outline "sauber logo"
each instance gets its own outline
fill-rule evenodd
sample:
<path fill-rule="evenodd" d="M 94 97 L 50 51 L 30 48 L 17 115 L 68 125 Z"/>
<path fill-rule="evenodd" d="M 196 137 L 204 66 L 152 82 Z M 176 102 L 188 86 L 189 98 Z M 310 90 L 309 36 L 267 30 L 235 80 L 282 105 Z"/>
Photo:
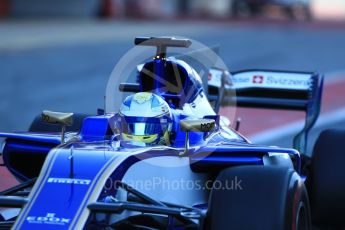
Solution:
<path fill-rule="evenodd" d="M 59 225 L 65 225 L 70 223 L 70 219 L 66 218 L 56 217 L 56 214 L 54 213 L 47 213 L 46 216 L 29 216 L 25 219 L 31 224 L 42 224 Z"/>
<path fill-rule="evenodd" d="M 263 84 L 264 80 L 264 76 L 259 76 L 255 75 L 257 76 L 253 76 L 253 81 L 251 81 L 255 84 Z"/>
<path fill-rule="evenodd" d="M 82 179 L 66 178 L 56 178 L 50 177 L 49 179 L 48 177 L 47 183 L 51 183 L 68 184 L 72 184 L 89 185 L 91 182 L 91 180 L 86 179 Z"/>

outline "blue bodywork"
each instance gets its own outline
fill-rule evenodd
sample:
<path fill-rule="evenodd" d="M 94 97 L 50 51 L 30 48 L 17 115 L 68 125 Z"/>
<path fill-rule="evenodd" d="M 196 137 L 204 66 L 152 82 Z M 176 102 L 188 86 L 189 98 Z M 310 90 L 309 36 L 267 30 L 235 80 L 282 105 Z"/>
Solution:
<path fill-rule="evenodd" d="M 171 89 L 161 91 L 161 83 L 154 80 L 150 81 L 144 70 L 139 73 L 137 81 L 140 86 L 138 91 L 151 91 L 163 97 L 169 104 L 173 111 L 174 122 L 172 146 L 162 146 L 158 148 L 145 147 L 141 148 L 125 148 L 118 145 L 119 141 L 111 128 L 115 114 L 110 114 L 87 117 L 84 121 L 80 132 L 68 133 L 68 142 L 60 144 L 60 134 L 34 133 L 0 133 L 0 137 L 6 137 L 6 143 L 3 150 L 4 162 L 12 174 L 21 181 L 26 181 L 33 178 L 38 178 L 30 194 L 28 203 L 23 208 L 14 225 L 14 229 L 34 229 L 60 228 L 67 229 L 82 228 L 90 221 L 90 211 L 87 207 L 89 203 L 104 201 L 109 195 L 116 196 L 117 188 L 106 189 L 109 178 L 113 181 L 121 181 L 132 166 L 140 161 L 162 157 L 179 157 L 185 146 L 185 132 L 180 131 L 180 120 L 188 118 L 195 119 L 208 118 L 216 121 L 216 130 L 211 133 L 190 132 L 190 149 L 183 157 L 189 161 L 188 168 L 193 173 L 215 175 L 223 169 L 228 167 L 240 165 L 265 165 L 265 159 L 270 153 L 287 155 L 293 164 L 294 169 L 299 173 L 301 172 L 301 159 L 300 154 L 297 150 L 274 147 L 261 146 L 252 144 L 237 132 L 220 124 L 220 118 L 208 103 L 207 96 L 200 78 L 192 68 L 183 61 L 160 56 L 144 65 L 144 69 L 148 69 L 160 77 L 170 81 L 175 75 L 171 68 L 177 68 L 181 82 L 177 87 L 178 91 Z M 308 128 L 312 126 L 320 109 L 313 104 L 308 104 L 308 117 L 312 117 Z M 187 113 L 182 109 L 187 103 L 197 110 L 194 114 Z M 197 207 L 208 207 L 205 203 L 191 204 Z M 196 100 L 205 101 L 204 105 L 194 104 Z M 316 96 L 321 97 L 319 92 Z"/>

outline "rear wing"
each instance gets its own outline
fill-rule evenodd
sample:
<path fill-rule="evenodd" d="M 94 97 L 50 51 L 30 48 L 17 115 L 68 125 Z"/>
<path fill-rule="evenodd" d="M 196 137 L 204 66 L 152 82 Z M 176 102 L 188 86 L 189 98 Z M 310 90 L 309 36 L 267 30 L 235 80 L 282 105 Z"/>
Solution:
<path fill-rule="evenodd" d="M 320 111 L 323 83 L 323 76 L 312 72 L 277 71 L 269 70 L 246 70 L 237 72 L 229 73 L 220 69 L 212 68 L 209 73 L 208 78 L 208 98 L 215 103 L 215 109 L 217 113 L 220 106 L 232 104 L 240 107 L 280 109 L 304 111 L 306 115 L 304 128 L 294 137 L 293 143 L 293 147 L 305 155 L 306 151 L 308 133 L 315 123 L 319 115 Z"/>

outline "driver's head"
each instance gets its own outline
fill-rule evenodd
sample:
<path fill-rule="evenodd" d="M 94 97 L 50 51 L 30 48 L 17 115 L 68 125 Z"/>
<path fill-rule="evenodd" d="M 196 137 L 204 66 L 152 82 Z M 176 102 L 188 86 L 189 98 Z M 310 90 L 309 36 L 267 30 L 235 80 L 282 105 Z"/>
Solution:
<path fill-rule="evenodd" d="M 141 92 L 127 97 L 122 104 L 115 124 L 120 134 L 120 139 L 124 141 L 143 143 L 147 145 L 156 145 L 154 144 L 170 145 L 169 135 L 172 129 L 172 115 L 168 104 L 164 100 L 163 98 L 155 94 L 146 92 Z"/>

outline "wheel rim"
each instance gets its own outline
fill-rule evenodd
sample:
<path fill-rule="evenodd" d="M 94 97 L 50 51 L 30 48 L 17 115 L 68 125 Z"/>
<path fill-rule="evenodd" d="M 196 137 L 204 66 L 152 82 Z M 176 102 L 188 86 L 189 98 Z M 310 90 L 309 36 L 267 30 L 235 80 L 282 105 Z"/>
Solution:
<path fill-rule="evenodd" d="M 296 223 L 297 230 L 309 230 L 308 218 L 308 214 L 307 214 L 305 206 L 303 202 L 301 202 L 298 208 L 297 214 Z"/>

